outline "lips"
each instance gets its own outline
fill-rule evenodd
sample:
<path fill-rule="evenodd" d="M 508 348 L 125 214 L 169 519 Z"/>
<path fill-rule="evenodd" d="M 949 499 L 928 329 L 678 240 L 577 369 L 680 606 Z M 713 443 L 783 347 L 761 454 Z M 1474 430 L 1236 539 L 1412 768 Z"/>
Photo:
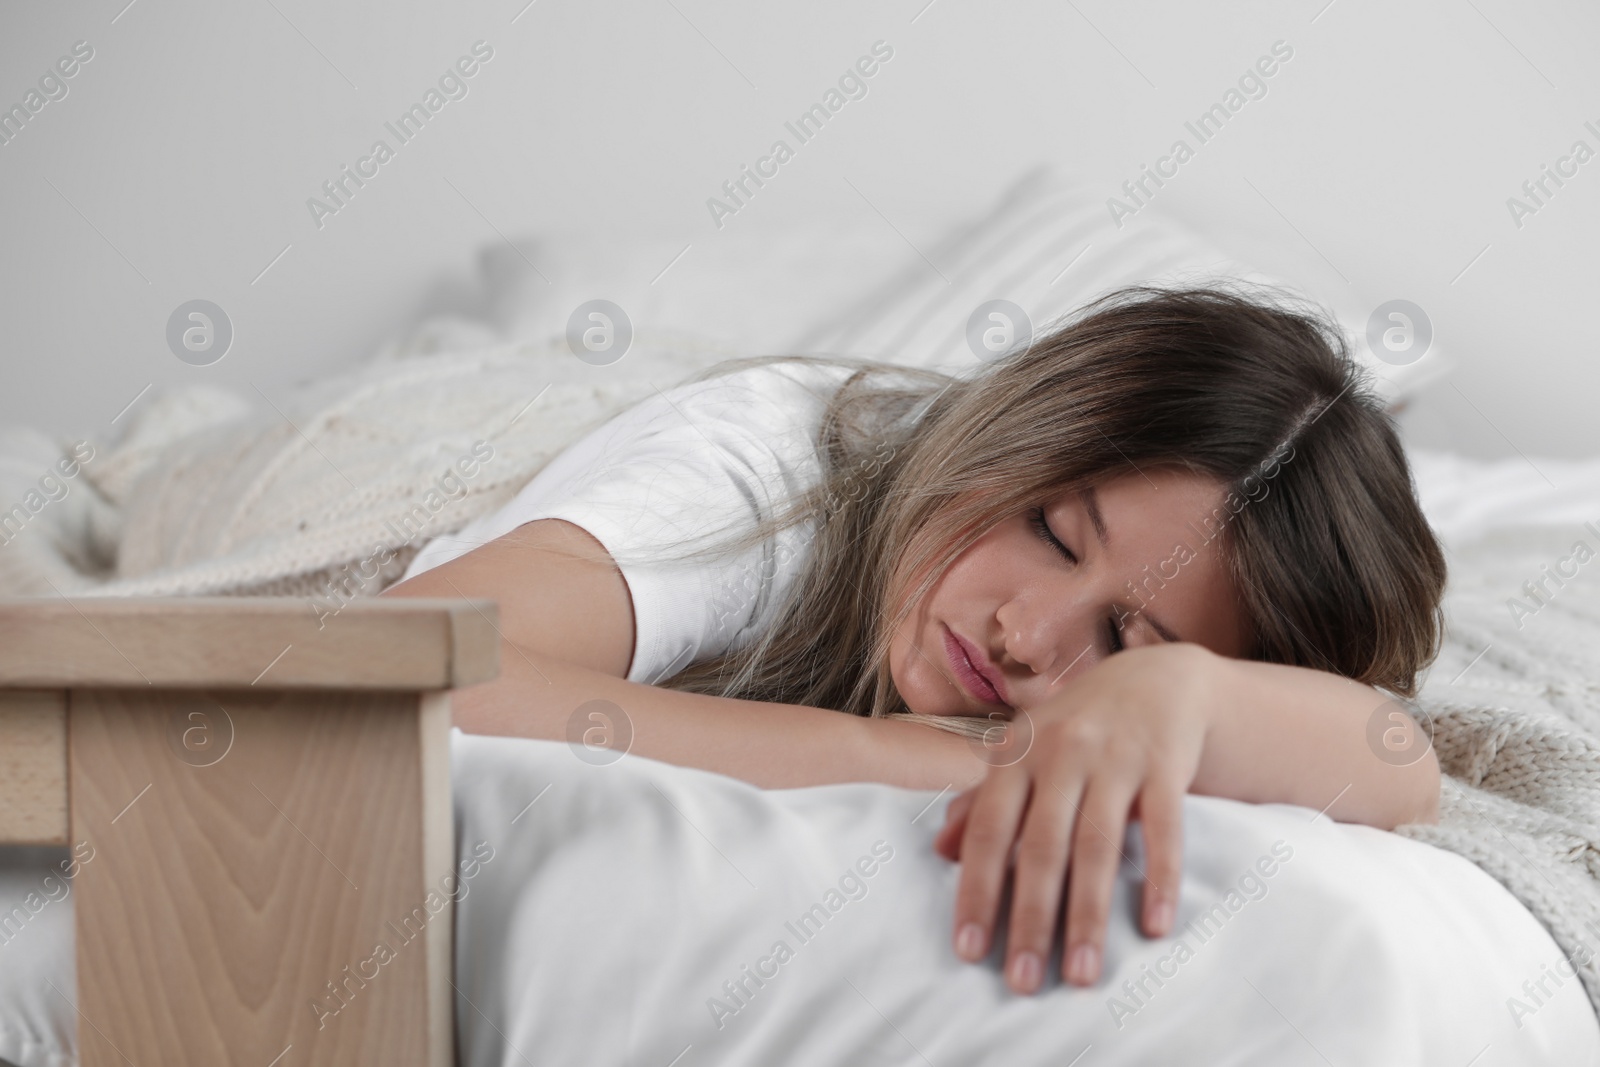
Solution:
<path fill-rule="evenodd" d="M 952 670 L 956 677 L 975 698 L 984 703 L 1008 706 L 998 675 L 978 649 L 945 626 L 945 644 Z"/>

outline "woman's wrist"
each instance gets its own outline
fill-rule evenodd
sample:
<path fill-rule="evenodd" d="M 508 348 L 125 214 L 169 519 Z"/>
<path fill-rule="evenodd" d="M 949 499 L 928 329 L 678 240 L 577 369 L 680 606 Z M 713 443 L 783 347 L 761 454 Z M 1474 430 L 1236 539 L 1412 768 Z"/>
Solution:
<path fill-rule="evenodd" d="M 1277 705 L 1278 696 L 1262 690 L 1261 679 L 1248 671 L 1252 662 L 1224 657 L 1200 646 L 1192 646 L 1194 654 L 1189 659 L 1187 685 L 1198 706 L 1204 732 L 1202 755 L 1189 791 L 1255 803 L 1304 802 L 1297 794 L 1310 767 L 1296 768 L 1295 763 L 1308 759 L 1316 763 L 1318 757 L 1304 745 L 1291 742 L 1299 730 L 1288 701 Z M 1285 746 L 1290 746 L 1298 759 L 1283 759 Z M 1272 701 L 1277 706 L 1267 707 L 1265 701 Z"/>
<path fill-rule="evenodd" d="M 1140 647 L 1118 655 L 1127 658 L 1122 665 L 1132 673 L 1131 685 L 1148 686 L 1143 697 L 1164 707 L 1171 717 L 1171 727 L 1200 738 L 1203 762 L 1207 752 L 1227 735 L 1237 709 L 1238 687 L 1241 680 L 1235 667 L 1238 662 L 1191 641 Z M 1135 665 L 1135 661 L 1145 657 L 1146 663 Z"/>
<path fill-rule="evenodd" d="M 863 754 L 862 779 L 913 789 L 948 789 L 958 793 L 980 780 L 987 768 L 967 738 L 951 732 L 905 719 L 863 719 L 858 720 L 866 738 L 858 750 Z"/>
<path fill-rule="evenodd" d="M 1234 701 L 1240 681 L 1236 667 L 1239 661 L 1221 655 L 1199 644 L 1185 643 L 1166 647 L 1176 651 L 1182 650 L 1183 664 L 1180 684 L 1201 724 L 1203 741 L 1202 760 L 1219 735 L 1225 732 L 1229 716 L 1236 708 Z"/>

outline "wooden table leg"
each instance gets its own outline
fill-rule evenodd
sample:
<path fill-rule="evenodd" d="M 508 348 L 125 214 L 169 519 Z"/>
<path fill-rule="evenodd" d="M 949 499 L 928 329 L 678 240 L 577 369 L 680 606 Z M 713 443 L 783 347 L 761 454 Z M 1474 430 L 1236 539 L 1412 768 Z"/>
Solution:
<path fill-rule="evenodd" d="M 66 693 L 62 690 L 0 690 L 0 842 L 12 844 L 65 845 L 69 841 L 66 742 Z"/>
<path fill-rule="evenodd" d="M 448 693 L 128 689 L 75 689 L 67 699 L 72 839 L 90 848 L 75 877 L 80 1058 L 84 1067 L 235 1064 L 244 1067 L 371 1064 L 450 1065 L 453 1061 L 451 953 L 455 859 L 448 773 Z"/>

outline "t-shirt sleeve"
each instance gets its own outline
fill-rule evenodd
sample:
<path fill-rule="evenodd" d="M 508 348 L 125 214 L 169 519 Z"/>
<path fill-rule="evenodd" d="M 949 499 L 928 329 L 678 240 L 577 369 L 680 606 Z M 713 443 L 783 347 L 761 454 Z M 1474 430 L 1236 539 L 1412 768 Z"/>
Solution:
<path fill-rule="evenodd" d="M 407 569 L 407 578 L 533 520 L 562 519 L 589 532 L 612 554 L 629 589 L 635 618 L 635 643 L 627 680 L 653 685 L 690 664 L 742 646 L 771 624 L 805 557 L 815 525 L 807 521 L 751 547 L 707 561 L 651 559 L 702 542 L 723 543 L 776 513 L 790 497 L 813 485 L 820 472 L 814 441 L 826 395 L 815 376 L 781 366 L 763 366 L 654 394 L 573 444 L 544 467 L 507 505 L 448 538 L 428 543 Z"/>

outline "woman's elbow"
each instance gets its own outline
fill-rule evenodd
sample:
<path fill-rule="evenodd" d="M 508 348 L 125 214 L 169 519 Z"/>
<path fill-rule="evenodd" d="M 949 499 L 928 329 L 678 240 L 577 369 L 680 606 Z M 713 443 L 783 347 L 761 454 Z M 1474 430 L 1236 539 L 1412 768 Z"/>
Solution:
<path fill-rule="evenodd" d="M 1406 769 L 1410 772 L 1406 795 L 1409 801 L 1394 821 L 1395 825 L 1384 828 L 1393 829 L 1404 824 L 1437 824 L 1439 817 L 1442 782 L 1442 776 L 1436 754 L 1430 746 L 1423 757 Z"/>

